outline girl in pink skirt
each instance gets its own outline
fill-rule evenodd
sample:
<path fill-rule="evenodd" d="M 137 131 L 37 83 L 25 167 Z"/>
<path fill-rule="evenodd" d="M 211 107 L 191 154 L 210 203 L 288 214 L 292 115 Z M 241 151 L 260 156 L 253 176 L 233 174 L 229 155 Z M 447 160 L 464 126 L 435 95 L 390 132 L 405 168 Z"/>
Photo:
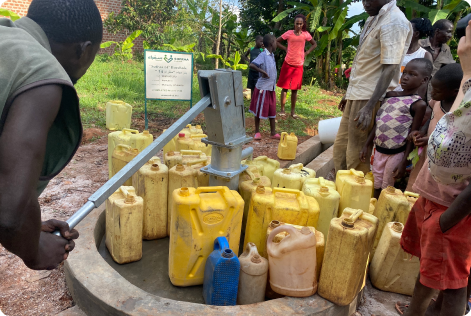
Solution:
<path fill-rule="evenodd" d="M 312 37 L 309 32 L 306 31 L 306 19 L 304 15 L 299 14 L 295 17 L 294 30 L 289 30 L 277 39 L 277 46 L 287 52 L 284 62 L 281 69 L 280 76 L 277 83 L 278 87 L 282 88 L 281 97 L 281 110 L 280 115 L 285 117 L 285 111 L 286 97 L 288 89 L 291 90 L 291 115 L 294 119 L 298 118 L 295 112 L 295 108 L 297 97 L 297 92 L 301 88 L 303 76 L 303 68 L 305 57 L 317 47 L 317 44 Z M 307 41 L 311 43 L 311 47 L 305 53 L 305 42 Z M 287 47 L 281 44 L 285 39 L 288 43 Z"/>
<path fill-rule="evenodd" d="M 275 139 L 280 139 L 280 135 L 275 131 L 276 105 L 276 101 L 275 86 L 277 74 L 276 65 L 274 58 L 274 52 L 276 49 L 276 38 L 270 34 L 266 34 L 263 39 L 265 50 L 259 54 L 257 58 L 250 63 L 250 68 L 260 73 L 261 75 L 256 84 L 251 102 L 249 111 L 255 115 L 255 131 L 254 140 L 261 140 L 261 135 L 259 130 L 260 124 L 260 119 L 269 119 L 271 128 L 271 137 Z"/>

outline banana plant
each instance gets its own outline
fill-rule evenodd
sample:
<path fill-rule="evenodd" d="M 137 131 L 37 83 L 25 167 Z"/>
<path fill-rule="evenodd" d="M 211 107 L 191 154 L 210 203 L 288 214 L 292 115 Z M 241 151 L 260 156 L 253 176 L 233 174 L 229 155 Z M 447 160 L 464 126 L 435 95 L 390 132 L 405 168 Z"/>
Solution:
<path fill-rule="evenodd" d="M 193 48 L 196 44 L 197 43 L 187 44 L 189 45 L 177 46 L 173 45 L 175 41 L 175 39 L 172 39 L 171 43 L 163 44 L 164 47 L 168 47 L 171 51 L 182 52 L 192 53 L 195 54 L 195 52 Z M 203 52 L 199 52 L 199 53 L 202 58 L 204 62 L 205 59 L 205 55 Z"/>
<path fill-rule="evenodd" d="M 13 21 L 15 21 L 21 18 L 19 15 L 12 11 L 2 8 L 0 8 L 0 16 L 3 16 L 8 17 Z"/>
<path fill-rule="evenodd" d="M 469 8 L 469 4 L 463 0 L 452 0 L 447 3 L 443 8 L 439 9 L 438 7 L 435 9 L 422 5 L 412 0 L 400 0 L 396 3 L 400 6 L 406 8 L 406 15 L 408 19 L 412 19 L 413 15 L 413 11 L 423 13 L 427 15 L 432 24 L 441 19 L 446 19 L 450 17 L 454 13 Z"/>
<path fill-rule="evenodd" d="M 134 43 L 133 42 L 136 38 L 140 36 L 142 32 L 141 30 L 136 30 L 138 31 L 135 31 L 131 34 L 122 42 L 109 41 L 105 42 L 100 45 L 100 48 L 106 48 L 111 46 L 115 44 L 113 56 L 119 58 L 123 60 L 128 60 L 132 59 L 133 56 L 132 51 L 132 47 L 134 47 Z"/>
<path fill-rule="evenodd" d="M 220 59 L 225 66 L 232 68 L 230 69 L 237 70 L 241 69 L 245 70 L 249 67 L 245 64 L 239 64 L 241 57 L 238 51 L 236 51 L 234 55 L 234 57 L 229 57 L 225 59 L 220 55 L 213 54 L 209 54 L 205 57 L 209 58 Z M 228 62 L 232 62 L 232 64 L 230 63 Z"/>

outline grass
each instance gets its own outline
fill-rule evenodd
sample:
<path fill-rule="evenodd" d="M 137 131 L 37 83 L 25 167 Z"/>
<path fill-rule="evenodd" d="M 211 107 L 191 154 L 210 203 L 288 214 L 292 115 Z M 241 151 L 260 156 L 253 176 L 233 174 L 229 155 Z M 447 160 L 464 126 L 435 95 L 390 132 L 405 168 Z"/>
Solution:
<path fill-rule="evenodd" d="M 133 106 L 133 123 L 136 118 L 142 118 L 144 111 L 144 68 L 143 63 L 134 61 L 124 62 L 114 60 L 106 62 L 96 60 L 92 65 L 85 76 L 78 82 L 76 86 L 80 99 L 82 118 L 84 128 L 94 127 L 105 128 L 106 124 L 105 117 L 105 105 L 108 100 L 123 100 Z M 296 112 L 301 119 L 295 120 L 288 118 L 278 120 L 277 131 L 294 132 L 297 136 L 308 135 L 314 135 L 317 129 L 318 120 L 340 116 L 341 112 L 336 107 L 341 97 L 325 91 L 315 86 L 305 86 L 298 94 L 298 101 L 296 107 Z M 148 112 L 150 120 L 157 119 L 166 119 L 174 121 L 189 109 L 189 102 L 175 101 L 153 101 L 147 101 Z M 199 102 L 200 98 L 197 78 L 195 74 L 193 82 L 193 103 Z M 262 122 L 261 131 L 269 132 L 268 122 Z M 246 100 L 245 105 L 247 117 L 252 118 L 252 114 L 248 113 L 250 101 Z M 290 104 L 290 93 L 288 93 L 288 100 L 286 110 L 289 114 Z M 243 84 L 246 85 L 246 78 L 243 76 Z M 277 88 L 277 98 L 281 94 Z M 248 132 L 253 132 L 249 127 Z"/>

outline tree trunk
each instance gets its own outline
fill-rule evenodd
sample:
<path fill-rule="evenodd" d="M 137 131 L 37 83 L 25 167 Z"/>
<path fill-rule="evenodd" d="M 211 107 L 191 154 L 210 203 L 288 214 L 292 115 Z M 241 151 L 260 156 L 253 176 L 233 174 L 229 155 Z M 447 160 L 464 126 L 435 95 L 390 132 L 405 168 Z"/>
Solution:
<path fill-rule="evenodd" d="M 330 66 L 331 48 L 331 41 L 328 41 L 326 57 L 325 58 L 325 84 L 327 84 L 329 83 L 330 75 Z"/>
<path fill-rule="evenodd" d="M 283 9 L 284 7 L 284 2 L 283 0 L 279 0 L 278 8 L 277 13 L 277 15 L 284 11 Z M 281 21 L 279 21 L 275 23 L 274 28 L 276 30 L 281 30 Z"/>
<path fill-rule="evenodd" d="M 216 55 L 219 55 L 219 51 L 221 40 L 222 22 L 222 0 L 220 0 L 219 21 L 218 35 L 217 39 L 216 48 Z M 218 69 L 219 61 L 218 57 L 217 59 L 216 57 L 215 68 Z"/>

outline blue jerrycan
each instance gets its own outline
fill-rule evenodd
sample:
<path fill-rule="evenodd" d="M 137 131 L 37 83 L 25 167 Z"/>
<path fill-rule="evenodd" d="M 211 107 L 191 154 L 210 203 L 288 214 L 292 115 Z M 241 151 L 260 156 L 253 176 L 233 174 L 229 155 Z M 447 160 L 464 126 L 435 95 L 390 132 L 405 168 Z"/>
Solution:
<path fill-rule="evenodd" d="M 236 305 L 240 268 L 240 263 L 235 253 L 229 248 L 229 244 L 226 237 L 216 237 L 214 244 L 214 250 L 207 259 L 204 272 L 203 295 L 205 303 L 209 305 L 226 306 L 232 306 Z"/>

